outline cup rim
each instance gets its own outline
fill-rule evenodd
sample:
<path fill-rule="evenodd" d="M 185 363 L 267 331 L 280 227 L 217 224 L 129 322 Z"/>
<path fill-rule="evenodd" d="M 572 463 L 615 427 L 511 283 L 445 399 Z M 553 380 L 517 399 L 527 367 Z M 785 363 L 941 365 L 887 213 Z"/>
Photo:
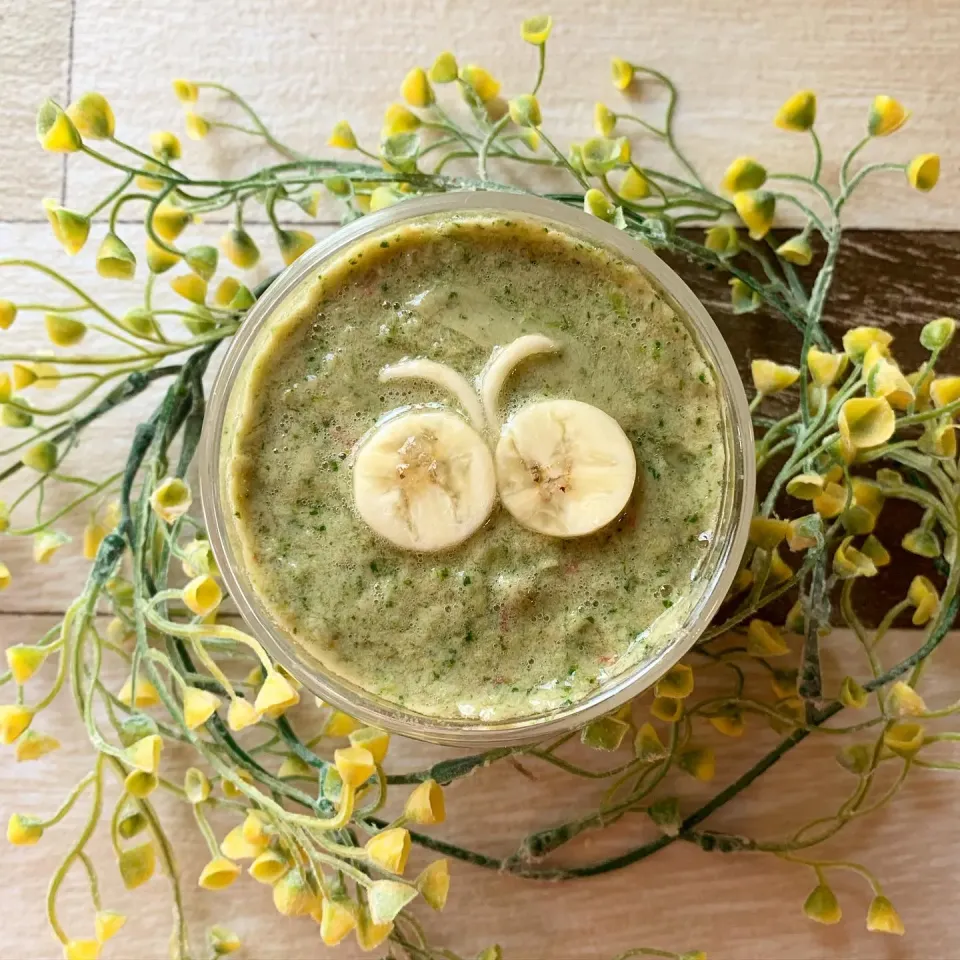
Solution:
<path fill-rule="evenodd" d="M 732 355 L 708 311 L 684 281 L 646 245 L 615 226 L 557 201 L 510 190 L 452 192 L 407 200 L 349 223 L 314 245 L 280 274 L 251 308 L 227 350 L 211 388 L 199 448 L 199 498 L 209 541 L 225 584 L 249 630 L 273 658 L 317 697 L 370 725 L 438 744 L 463 747 L 511 746 L 566 732 L 612 711 L 650 687 L 692 648 L 726 595 L 746 545 L 755 492 L 753 427 L 746 394 Z M 332 673 L 313 669 L 296 654 L 302 649 L 275 624 L 244 573 L 228 536 L 220 463 L 224 428 L 230 399 L 247 352 L 276 308 L 322 263 L 336 256 L 361 239 L 398 225 L 446 214 L 450 216 L 511 216 L 543 221 L 615 252 L 640 268 L 679 308 L 717 374 L 726 426 L 728 497 L 732 498 L 729 511 L 718 525 L 711 581 L 672 641 L 580 701 L 544 714 L 491 722 L 425 716 L 391 703 Z"/>

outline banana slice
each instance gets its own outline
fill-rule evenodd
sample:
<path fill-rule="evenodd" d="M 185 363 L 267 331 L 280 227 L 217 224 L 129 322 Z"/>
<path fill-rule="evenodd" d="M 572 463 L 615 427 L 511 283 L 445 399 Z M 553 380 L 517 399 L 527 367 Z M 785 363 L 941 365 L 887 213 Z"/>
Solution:
<path fill-rule="evenodd" d="M 355 505 L 361 517 L 375 532 L 402 549 L 420 552 L 437 552 L 461 543 L 477 530 L 490 515 L 496 496 L 496 480 L 492 455 L 479 433 L 453 412 L 432 409 L 408 411 L 383 422 L 361 443 L 354 460 L 353 481 Z"/>
<path fill-rule="evenodd" d="M 632 445 L 617 422 L 598 408 L 580 401 L 558 399 L 534 403 L 521 409 L 504 426 L 495 453 L 496 469 L 501 500 L 506 508 L 521 525 L 536 532 L 556 537 L 569 538 L 592 534 L 622 513 L 632 493 L 636 478 L 636 460 Z"/>

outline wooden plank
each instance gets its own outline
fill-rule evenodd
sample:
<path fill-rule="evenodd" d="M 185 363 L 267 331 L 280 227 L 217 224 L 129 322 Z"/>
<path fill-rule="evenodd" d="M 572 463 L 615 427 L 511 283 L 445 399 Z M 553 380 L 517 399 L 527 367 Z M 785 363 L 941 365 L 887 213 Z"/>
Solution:
<path fill-rule="evenodd" d="M 497 939 L 510 959 L 603 960 L 640 943 L 672 950 L 703 949 L 713 958 L 806 960 L 831 955 L 857 960 L 950 956 L 954 925 L 946 904 L 960 850 L 960 823 L 953 815 L 956 785 L 950 775 L 916 770 L 891 809 L 849 827 L 830 848 L 829 855 L 857 858 L 878 873 L 909 930 L 903 941 L 866 934 L 863 923 L 869 894 L 863 882 L 852 875 L 831 874 L 846 913 L 842 925 L 823 928 L 803 918 L 799 906 L 815 882 L 812 872 L 769 855 L 708 853 L 680 843 L 624 871 L 577 882 L 550 884 L 524 881 L 455 862 L 449 907 L 439 916 L 420 913 L 433 937 L 468 957 Z M 526 759 L 527 777 L 508 763 L 499 763 L 448 789 L 448 822 L 429 833 L 499 857 L 513 852 L 523 834 L 581 814 L 597 802 L 602 787 Z M 244 876 L 226 893 L 199 892 L 193 884 L 207 856 L 187 806 L 163 796 L 157 804 L 175 850 L 196 944 L 209 924 L 222 922 L 243 936 L 247 956 L 265 960 L 308 960 L 322 953 L 313 921 L 278 919 L 267 890 Z M 837 737 L 813 737 L 708 823 L 713 828 L 775 839 L 843 799 L 854 781 L 833 762 Z M 38 729 L 57 735 L 64 748 L 36 763 L 15 764 L 9 748 L 0 759 L 0 811 L 47 814 L 57 807 L 66 788 L 89 771 L 92 753 L 67 691 L 35 722 Z M 38 846 L 7 851 L 5 863 L 18 879 L 8 885 L 4 916 L 17 918 L 7 929 L 3 957 L 46 960 L 56 953 L 42 909 L 47 879 L 80 827 L 87 806 L 82 802 L 61 826 L 50 830 Z M 92 851 L 100 871 L 105 906 L 129 914 L 128 924 L 103 955 L 116 958 L 165 956 L 169 927 L 168 889 L 161 874 L 135 893 L 124 892 L 113 867 L 106 820 L 119 792 L 112 782 Z M 718 754 L 717 780 L 708 786 L 672 779 L 667 792 L 679 792 L 685 810 L 745 770 L 760 741 L 771 747 L 777 737 L 757 730 L 742 740 L 720 739 L 704 721 L 696 722 L 696 741 L 715 744 Z M 636 815 L 609 829 L 585 834 L 562 863 L 594 862 L 653 836 L 644 815 Z M 948 641 L 923 682 L 931 707 L 955 698 L 960 644 Z M 65 886 L 61 917 L 71 936 L 90 936 L 92 913 L 80 874 Z M 825 659 L 831 691 L 848 670 L 863 675 L 862 655 L 850 634 L 832 635 Z M 399 739 L 391 750 L 391 770 L 419 769 L 451 752 Z M 48 617 L 0 617 L 2 645 L 33 640 L 53 622 Z M 186 749 L 164 749 L 164 773 L 175 781 L 194 759 Z M 889 660 L 913 648 L 916 635 L 892 636 Z M 107 686 L 118 688 L 124 672 L 108 657 Z M 28 703 L 46 686 L 49 668 L 29 684 Z M 584 754 L 585 761 L 600 768 L 623 758 Z M 313 707 L 302 707 L 295 724 L 309 730 Z M 234 823 L 214 815 L 215 830 L 220 836 Z M 350 960 L 362 956 L 352 944 L 336 954 Z M 643 702 L 635 709 L 638 722 L 647 717 Z M 425 858 L 418 855 L 408 871 L 413 875 Z"/>

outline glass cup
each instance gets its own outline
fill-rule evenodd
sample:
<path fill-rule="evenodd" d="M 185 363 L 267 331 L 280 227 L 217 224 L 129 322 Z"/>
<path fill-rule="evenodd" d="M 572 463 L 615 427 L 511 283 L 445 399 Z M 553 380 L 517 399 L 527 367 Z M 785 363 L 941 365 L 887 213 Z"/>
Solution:
<path fill-rule="evenodd" d="M 399 734 L 450 746 L 471 747 L 506 746 L 558 735 L 609 712 L 650 687 L 695 644 L 728 591 L 744 549 L 752 513 L 755 487 L 753 430 L 745 394 L 734 360 L 709 314 L 687 285 L 645 245 L 617 228 L 565 204 L 519 193 L 489 191 L 451 193 L 409 200 L 356 220 L 316 244 L 282 273 L 254 305 L 231 342 L 212 388 L 200 448 L 200 499 L 211 545 L 228 589 L 248 627 L 268 652 L 318 697 L 370 725 L 378 726 Z M 486 216 L 505 217 L 542 223 L 594 245 L 614 252 L 640 268 L 677 311 L 695 337 L 705 360 L 715 371 L 720 396 L 726 472 L 717 527 L 692 588 L 698 593 L 684 622 L 654 654 L 596 687 L 582 700 L 535 715 L 492 721 L 430 717 L 393 703 L 340 676 L 276 623 L 263 603 L 243 567 L 227 499 L 222 466 L 229 450 L 248 363 L 265 343 L 278 309 L 309 290 L 311 278 L 332 259 L 342 257 L 352 246 L 410 223 Z"/>

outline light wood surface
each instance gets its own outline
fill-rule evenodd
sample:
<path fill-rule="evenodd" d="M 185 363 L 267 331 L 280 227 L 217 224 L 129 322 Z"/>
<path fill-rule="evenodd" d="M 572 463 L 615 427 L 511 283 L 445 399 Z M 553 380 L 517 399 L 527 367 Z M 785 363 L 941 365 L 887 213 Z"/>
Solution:
<path fill-rule="evenodd" d="M 112 99 L 124 137 L 143 144 L 149 131 L 182 123 L 168 84 L 173 76 L 224 80 L 251 98 L 287 140 L 320 153 L 332 122 L 347 117 L 367 142 L 375 142 L 382 112 L 410 64 L 427 64 L 445 47 L 492 69 L 510 93 L 528 88 L 534 54 L 519 41 L 517 23 L 540 5 L 496 0 L 481 5 L 451 0 L 297 0 L 171 0 L 150 9 L 119 0 L 7 0 L 0 11 L 0 120 L 0 255 L 35 255 L 66 269 L 120 310 L 131 301 L 123 285 L 97 280 L 89 251 L 70 262 L 51 238 L 38 201 L 49 195 L 81 208 L 102 196 L 111 179 L 84 158 L 61 159 L 41 154 L 32 135 L 37 100 L 97 89 Z M 616 54 L 667 70 L 683 89 L 680 135 L 711 180 L 738 154 L 751 153 L 780 170 L 809 163 L 807 140 L 774 130 L 769 120 L 783 98 L 802 86 L 818 90 L 825 148 L 832 157 L 860 136 L 871 97 L 880 92 L 898 96 L 915 112 L 911 125 L 872 154 L 901 159 L 932 149 L 943 156 L 943 180 L 935 193 L 922 197 L 897 178 L 874 184 L 848 211 L 853 227 L 960 230 L 960 137 L 957 133 L 956 90 L 960 88 L 960 8 L 949 0 L 857 0 L 843 4 L 690 0 L 580 4 L 554 0 L 555 29 L 542 99 L 547 125 L 564 142 L 590 135 L 593 102 L 624 103 L 608 82 L 609 57 Z M 639 943 L 674 950 L 705 949 L 713 960 L 729 958 L 951 958 L 960 956 L 950 904 L 960 850 L 954 783 L 948 775 L 919 772 L 893 807 L 845 832 L 836 853 L 855 851 L 882 876 L 909 929 L 904 940 L 866 935 L 863 920 L 868 896 L 855 877 L 837 884 L 847 916 L 838 928 L 815 927 L 799 913 L 812 876 L 800 868 L 755 854 L 711 855 L 681 843 L 626 871 L 577 884 L 539 885 L 457 865 L 449 906 L 428 928 L 464 956 L 498 940 L 511 960 L 600 960 Z M 450 790 L 450 821 L 439 833 L 498 855 L 510 852 L 524 833 L 584 809 L 596 794 L 589 786 L 538 766 L 532 780 L 503 763 Z M 771 836 L 833 800 L 848 785 L 832 767 L 832 745 L 825 736 L 798 749 L 710 826 Z M 191 893 L 189 908 L 197 933 L 209 922 L 224 922 L 242 934 L 250 957 L 285 959 L 326 955 L 311 921 L 280 921 L 263 889 L 244 879 L 226 894 Z M 57 957 L 43 914 L 44 886 L 77 816 L 35 848 L 6 850 L 0 958 Z M 72 599 L 87 569 L 74 544 L 40 578 L 31 569 L 28 543 L 1 542 L 0 557 L 20 576 L 0 597 L 1 646 L 36 637 Z M 42 725 L 62 739 L 65 749 L 39 763 L 16 765 L 8 752 L 0 761 L 0 820 L 14 810 L 45 813 L 56 807 L 62 788 L 88 770 L 91 755 L 70 703 L 63 697 Z M 106 957 L 151 960 L 165 955 L 169 916 L 162 877 L 132 896 L 111 876 L 104 880 L 105 901 L 133 917 Z M 153 406 L 155 392 L 91 428 L 76 456 L 105 471 L 120 466 L 133 424 Z M 254 162 L 247 141 L 226 135 L 216 144 L 186 142 L 188 163 L 231 172 Z M 203 855 L 187 810 L 166 806 L 186 888 L 191 889 Z M 580 840 L 575 857 L 592 857 L 650 836 L 640 819 Z M 939 656 L 931 699 L 943 701 L 960 690 L 960 661 L 955 640 Z M 79 890 L 69 896 L 64 915 L 79 935 L 88 932 L 89 906 Z M 747 748 L 727 741 L 716 781 L 723 783 L 742 768 Z M 4 336 L 31 351 L 44 343 L 37 326 L 21 322 Z M 418 767 L 437 750 L 408 742 L 395 747 L 405 766 Z M 0 297 L 39 289 L 11 271 L 1 272 Z M 196 233 L 213 238 L 222 230 L 213 218 Z M 109 843 L 103 840 L 97 850 L 109 862 Z M 831 646 L 850 649 L 839 634 Z"/>

